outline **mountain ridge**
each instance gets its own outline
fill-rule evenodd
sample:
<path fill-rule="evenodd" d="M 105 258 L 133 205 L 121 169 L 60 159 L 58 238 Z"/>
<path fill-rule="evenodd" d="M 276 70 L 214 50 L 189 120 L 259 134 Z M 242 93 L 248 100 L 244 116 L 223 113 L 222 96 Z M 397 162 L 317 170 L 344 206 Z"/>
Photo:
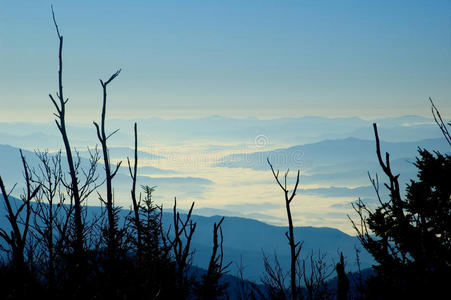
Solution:
<path fill-rule="evenodd" d="M 281 266 L 288 270 L 289 262 L 289 250 L 285 235 L 287 227 L 271 225 L 264 222 L 248 218 L 238 217 L 225 217 L 222 227 L 224 238 L 224 263 L 233 262 L 230 268 L 230 272 L 235 275 L 238 271 L 238 265 L 242 260 L 246 265 L 245 278 L 256 282 L 264 272 L 263 259 L 264 254 L 270 257 L 276 252 Z M 294 230 L 296 239 L 303 242 L 303 248 L 301 252 L 301 257 L 306 258 L 311 254 L 321 253 L 326 255 L 331 263 L 337 259 L 339 251 L 343 252 L 347 261 L 349 271 L 358 270 L 354 260 L 355 247 L 360 248 L 361 268 L 370 267 L 374 261 L 365 250 L 361 247 L 357 237 L 349 235 L 335 228 L 329 227 L 295 226 Z M 207 269 L 211 253 L 213 224 L 218 222 L 222 216 L 212 216 L 208 217 L 193 214 L 191 219 L 198 224 L 192 241 L 194 253 L 193 264 Z M 6 230 L 9 228 L 4 205 L 0 205 L 0 227 Z M 165 231 L 170 228 L 173 217 L 172 212 L 164 211 L 163 216 L 163 227 Z M 89 216 L 99 216 L 102 208 L 98 206 L 88 206 Z M 123 219 L 128 213 L 129 209 L 120 209 L 120 215 Z M 21 200 L 10 196 L 11 201 L 15 203 Z M 3 202 L 3 198 L 0 194 L 0 201 Z M 182 211 L 181 218 L 186 216 Z M 6 245 L 2 239 L 2 246 Z"/>

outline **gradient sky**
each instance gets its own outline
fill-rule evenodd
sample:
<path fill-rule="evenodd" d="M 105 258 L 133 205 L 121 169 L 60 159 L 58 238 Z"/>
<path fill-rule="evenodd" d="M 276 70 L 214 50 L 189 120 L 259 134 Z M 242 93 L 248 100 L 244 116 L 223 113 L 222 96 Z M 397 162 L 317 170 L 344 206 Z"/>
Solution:
<path fill-rule="evenodd" d="M 245 0 L 235 1 L 37 1 L 0 1 L 0 116 L 3 121 L 51 121 L 53 109 L 47 94 L 56 90 L 58 40 L 52 23 L 50 6 L 52 2 L 60 29 L 65 38 L 64 53 L 64 87 L 69 100 L 68 121 L 87 122 L 99 118 L 101 89 L 98 78 L 106 79 L 120 67 L 124 71 L 110 86 L 109 118 L 197 116 L 211 115 L 272 117 L 313 115 L 332 116 L 358 116 L 366 118 L 407 114 L 430 115 L 427 97 L 433 97 L 445 116 L 451 114 L 451 1 L 284 1 Z"/>

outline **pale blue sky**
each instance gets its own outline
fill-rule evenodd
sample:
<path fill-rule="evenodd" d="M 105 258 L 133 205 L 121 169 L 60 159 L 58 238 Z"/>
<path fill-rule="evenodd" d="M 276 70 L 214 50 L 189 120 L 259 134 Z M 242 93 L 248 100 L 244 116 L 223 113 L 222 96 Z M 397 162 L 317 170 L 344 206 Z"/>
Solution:
<path fill-rule="evenodd" d="M 12 1 L 0 0 L 0 113 L 3 121 L 25 120 L 38 121 L 51 121 L 53 109 L 47 95 L 56 90 L 57 52 L 58 43 L 51 19 L 50 3 L 54 4 L 57 19 L 65 39 L 64 55 L 66 95 L 71 98 L 68 114 L 69 120 L 86 122 L 98 118 L 101 92 L 99 78 L 105 79 L 119 67 L 124 71 L 111 86 L 110 117 L 127 118 L 154 116 L 166 117 L 211 115 L 272 117 L 313 115 L 370 117 L 409 114 L 430 115 L 426 99 L 431 95 L 446 116 L 451 114 L 451 1 L 266 1 L 262 0 L 220 1 Z"/>

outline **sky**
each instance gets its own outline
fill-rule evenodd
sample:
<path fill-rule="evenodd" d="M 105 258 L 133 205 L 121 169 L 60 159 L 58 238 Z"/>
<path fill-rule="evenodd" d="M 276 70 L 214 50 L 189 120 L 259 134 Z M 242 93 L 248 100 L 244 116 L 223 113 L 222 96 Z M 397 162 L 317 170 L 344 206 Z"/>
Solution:
<path fill-rule="evenodd" d="M 17 1 L 0 0 L 0 116 L 3 121 L 49 122 L 53 119 L 53 108 L 47 95 L 57 90 L 57 59 L 58 41 L 52 21 L 50 6 L 52 2 L 64 41 L 64 89 L 69 99 L 68 122 L 90 122 L 98 117 L 101 101 L 100 79 L 106 79 L 120 67 L 123 73 L 110 85 L 108 113 L 111 118 L 192 117 L 215 115 L 268 118 L 313 115 L 334 117 L 357 116 L 364 118 L 410 114 L 430 115 L 427 97 L 432 97 L 444 115 L 451 114 L 451 1 L 299 1 L 234 0 L 230 1 L 56 1 L 31 0 Z"/>

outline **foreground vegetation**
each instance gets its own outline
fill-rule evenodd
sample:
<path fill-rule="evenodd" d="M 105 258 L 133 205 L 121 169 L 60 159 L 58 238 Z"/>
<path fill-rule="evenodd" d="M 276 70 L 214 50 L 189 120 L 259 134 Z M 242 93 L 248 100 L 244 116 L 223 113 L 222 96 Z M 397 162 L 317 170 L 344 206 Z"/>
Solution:
<path fill-rule="evenodd" d="M 21 151 L 25 190 L 19 199 L 12 199 L 0 176 L 2 203 L 6 207 L 8 228 L 0 228 L 0 235 L 6 246 L 1 250 L 5 259 L 0 269 L 0 298 L 5 299 L 23 299 L 42 297 L 49 299 L 218 299 L 231 297 L 245 299 L 348 299 L 433 298 L 446 291 L 446 285 L 451 278 L 451 158 L 449 154 L 432 153 L 420 148 L 417 161 L 418 179 L 407 186 L 406 196 L 391 168 L 389 154 L 382 155 L 377 128 L 374 124 L 377 157 L 388 182 L 385 186 L 390 192 L 390 199 L 381 199 L 378 177 L 371 179 L 380 204 L 374 211 L 361 201 L 355 202 L 354 207 L 360 218 L 351 221 L 363 245 L 375 258 L 374 274 L 350 290 L 350 281 L 342 254 L 335 266 L 329 266 L 321 255 L 301 260 L 302 242 L 294 233 L 290 206 L 296 194 L 299 181 L 299 170 L 293 189 L 286 186 L 288 171 L 281 178 L 268 159 L 272 173 L 284 196 L 288 223 L 287 239 L 291 258 L 289 270 L 284 270 L 275 259 L 264 258 L 265 272 L 260 286 L 245 281 L 243 273 L 236 281 L 234 294 L 227 290 L 227 281 L 222 280 L 231 262 L 224 262 L 223 249 L 222 219 L 213 225 L 211 256 L 207 270 L 199 272 L 190 267 L 193 254 L 191 243 L 197 224 L 191 220 L 194 202 L 187 214 L 179 214 L 176 199 L 173 208 L 173 219 L 169 232 L 162 229 L 162 209 L 152 201 L 153 186 L 137 187 L 138 153 L 138 130 L 135 122 L 135 154 L 127 162 L 131 180 L 130 197 L 131 209 L 126 217 L 119 217 L 120 208 L 114 204 L 113 180 L 122 163 L 111 164 L 108 148 L 108 140 L 111 136 L 106 129 L 107 87 L 120 75 L 120 69 L 105 81 L 100 80 L 103 95 L 100 121 L 93 123 L 101 149 L 92 149 L 89 168 L 81 167 L 79 154 L 71 147 L 70 138 L 66 130 L 66 105 L 69 99 L 64 96 L 62 60 L 63 37 L 53 16 L 59 42 L 58 67 L 58 92 L 50 98 L 55 107 L 56 125 L 61 135 L 64 150 L 54 155 L 44 152 L 37 152 L 40 164 L 31 169 Z M 437 109 L 431 101 L 434 118 L 451 147 L 451 136 Z M 97 197 L 102 205 L 101 213 L 93 215 L 86 203 L 89 197 Z M 99 176 L 99 160 L 103 160 L 104 175 Z M 327 282 L 334 273 L 337 277 L 334 287 Z"/>

